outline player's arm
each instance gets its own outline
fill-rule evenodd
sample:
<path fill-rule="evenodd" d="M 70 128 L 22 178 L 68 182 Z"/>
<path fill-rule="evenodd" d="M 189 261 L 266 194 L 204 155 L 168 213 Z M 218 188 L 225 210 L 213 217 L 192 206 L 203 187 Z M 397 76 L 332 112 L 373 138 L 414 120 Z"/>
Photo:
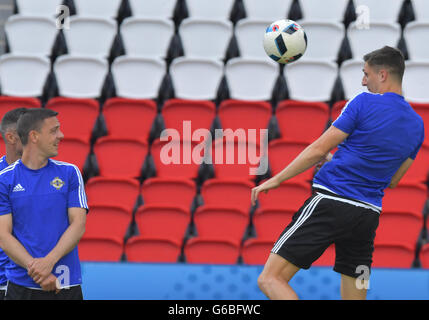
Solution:
<path fill-rule="evenodd" d="M 412 164 L 414 160 L 410 158 L 409 158 L 405 161 L 404 161 L 400 167 L 396 172 L 392 178 L 390 183 L 389 188 L 395 188 L 401 179 L 405 174 Z"/>

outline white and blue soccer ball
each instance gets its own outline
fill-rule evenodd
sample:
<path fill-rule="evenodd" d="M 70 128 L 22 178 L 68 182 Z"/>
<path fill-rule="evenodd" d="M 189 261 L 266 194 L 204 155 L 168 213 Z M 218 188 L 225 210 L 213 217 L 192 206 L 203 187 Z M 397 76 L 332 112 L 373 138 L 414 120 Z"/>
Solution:
<path fill-rule="evenodd" d="M 304 55 L 307 47 L 307 37 L 303 28 L 299 24 L 292 20 L 287 19 L 283 19 L 274 22 L 267 28 L 264 37 L 263 44 L 265 51 L 270 58 L 279 63 L 284 64 L 290 63 L 296 61 Z"/>

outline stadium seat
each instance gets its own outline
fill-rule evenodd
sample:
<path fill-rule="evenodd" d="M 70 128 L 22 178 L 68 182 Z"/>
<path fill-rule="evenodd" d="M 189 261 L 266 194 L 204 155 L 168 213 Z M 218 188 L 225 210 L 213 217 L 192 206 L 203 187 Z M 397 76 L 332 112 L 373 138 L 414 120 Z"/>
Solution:
<path fill-rule="evenodd" d="M 350 24 L 347 30 L 347 36 L 349 41 L 353 59 L 362 59 L 368 53 L 386 46 L 397 47 L 401 36 L 401 28 L 399 23 L 393 22 L 390 23 L 386 22 L 372 22 L 375 20 L 371 20 L 371 24 L 369 29 L 362 28 L 354 22 Z"/>
<path fill-rule="evenodd" d="M 94 152 L 97 162 L 100 176 L 103 176 L 137 178 L 141 176 L 142 172 L 142 168 L 148 152 L 148 144 L 146 140 L 134 138 L 127 138 L 103 137 L 98 139 L 94 145 Z"/>
<path fill-rule="evenodd" d="M 389 188 L 385 189 L 384 193 L 383 202 L 383 211 L 411 211 L 421 213 L 423 212 L 424 205 L 427 198 L 428 193 L 428 189 L 426 185 L 422 183 L 409 183 L 400 181 L 398 185 L 393 189 Z M 429 163 L 427 166 L 429 171 Z"/>
<path fill-rule="evenodd" d="M 307 38 L 312 40 L 307 42 L 307 47 L 304 56 L 300 59 L 317 59 L 336 62 L 345 34 L 345 30 L 344 25 L 340 22 L 309 20 L 303 20 L 298 23 L 304 28 Z M 313 1 L 319 3 L 321 1 Z M 329 38 L 329 42 L 325 40 Z"/>
<path fill-rule="evenodd" d="M 118 16 L 118 12 L 122 2 L 122 0 L 95 0 L 90 1 L 82 0 L 73 0 L 76 10 L 76 14 L 79 16 L 87 16 L 107 18 L 115 18 Z"/>
<path fill-rule="evenodd" d="M 258 208 L 255 212 L 253 218 L 253 223 L 257 237 L 262 239 L 277 240 L 283 231 L 292 220 L 292 218 L 296 211 L 291 209 L 285 209 L 281 207 L 270 207 L 272 206 L 265 207 L 263 208 Z"/>
<path fill-rule="evenodd" d="M 267 59 L 234 58 L 233 58 L 228 61 L 225 67 L 225 75 L 227 80 L 230 96 L 231 99 L 242 100 L 266 101 L 271 99 L 273 94 L 273 90 L 278 77 L 279 68 L 278 64 L 271 60 Z M 252 82 L 248 80 L 252 78 Z"/>
<path fill-rule="evenodd" d="M 410 103 L 415 112 L 417 112 L 422 118 L 425 125 L 425 133 L 425 137 L 426 141 L 429 141 L 428 139 L 429 137 L 429 125 L 426 125 L 427 124 L 429 123 L 429 100 L 428 103 Z"/>
<path fill-rule="evenodd" d="M 235 27 L 234 31 L 238 46 L 239 52 L 241 57 L 246 58 L 261 58 L 266 59 L 267 55 L 264 49 L 263 45 L 261 45 L 261 39 L 263 39 L 266 28 L 274 21 L 268 20 L 263 20 L 257 19 L 245 18 L 238 21 Z"/>
<path fill-rule="evenodd" d="M 3 54 L 0 58 L 0 84 L 2 95 L 5 95 L 21 97 L 39 97 L 43 95 L 45 83 L 46 83 L 51 68 L 49 59 L 46 57 L 42 57 L 27 55 Z"/>
<path fill-rule="evenodd" d="M 4 114 L 9 111 L 14 109 L 23 107 L 28 108 L 39 108 L 41 107 L 41 103 L 39 99 L 30 97 L 18 97 L 0 96 L 0 118 L 3 118 Z"/>
<path fill-rule="evenodd" d="M 64 97 L 75 98 L 95 98 L 100 97 L 102 93 L 102 89 L 108 73 L 108 62 L 104 59 L 93 57 L 83 57 L 67 55 L 64 55 L 57 58 L 53 66 L 54 71 L 58 86 L 59 95 Z"/>
<path fill-rule="evenodd" d="M 123 252 L 123 242 L 121 238 L 111 237 L 107 234 L 102 236 L 84 236 L 79 242 L 78 247 L 79 257 L 80 261 L 87 262 L 120 262 Z"/>
<path fill-rule="evenodd" d="M 163 204 L 170 205 L 177 205 L 182 207 L 191 209 L 191 206 L 196 195 L 196 185 L 194 181 L 180 178 L 155 178 L 157 177 L 145 180 L 141 189 L 141 194 L 144 205 L 159 205 Z"/>
<path fill-rule="evenodd" d="M 201 187 L 201 195 L 204 205 L 211 206 L 217 205 L 230 208 L 238 208 L 246 211 L 250 209 L 251 205 L 250 199 L 251 189 L 256 185 L 249 181 L 241 179 L 230 179 L 226 178 L 222 179 L 214 179 L 216 178 L 206 180 Z"/>
<path fill-rule="evenodd" d="M 313 262 L 312 266 L 334 266 L 336 257 L 335 246 L 335 244 L 331 244 L 322 254 L 317 260 Z"/>
<path fill-rule="evenodd" d="M 376 1 L 368 0 L 353 0 L 356 9 L 360 6 L 364 6 L 368 7 L 369 17 L 371 24 L 370 28 L 372 29 L 373 22 L 397 22 L 399 17 L 399 16 L 404 0 L 381 0 Z"/>
<path fill-rule="evenodd" d="M 311 143 L 321 136 L 325 130 L 330 117 L 330 110 L 328 104 L 321 102 L 306 102 L 289 100 L 285 100 L 278 103 L 276 110 L 276 116 L 279 129 L 282 138 L 293 141 L 305 141 Z M 305 119 L 305 124 L 302 120 Z"/>
<path fill-rule="evenodd" d="M 136 236 L 128 240 L 125 245 L 125 253 L 128 262 L 163 263 L 176 263 L 180 254 L 181 248 L 181 241 L 174 239 L 156 237 Z"/>
<path fill-rule="evenodd" d="M 343 62 L 339 69 L 339 73 L 343 88 L 344 94 L 345 99 L 349 100 L 358 94 L 362 92 L 368 92 L 367 87 L 362 85 L 362 79 L 364 75 L 362 69 L 363 71 L 364 64 L 363 60 L 350 59 Z"/>
<path fill-rule="evenodd" d="M 135 179 L 127 178 L 103 177 L 93 177 L 87 181 L 85 188 L 88 201 L 90 208 L 91 208 L 93 204 L 106 205 L 111 205 L 120 204 L 131 211 L 133 210 L 139 194 L 140 188 L 139 182 Z"/>
<path fill-rule="evenodd" d="M 390 244 L 376 243 L 374 246 L 373 258 L 372 267 L 379 268 L 411 268 L 415 257 L 415 250 L 413 247 L 403 244 Z"/>
<path fill-rule="evenodd" d="M 157 237 L 175 239 L 181 242 L 184 237 L 191 219 L 191 215 L 189 209 L 175 205 L 167 205 L 146 205 L 139 207 L 135 214 L 135 219 L 140 235 L 148 237 Z"/>
<path fill-rule="evenodd" d="M 423 61 L 419 62 L 415 61 L 406 61 L 406 71 L 404 75 L 403 82 L 403 90 L 405 99 L 410 102 L 419 103 L 429 103 L 429 93 L 425 84 L 429 76 L 429 61 Z"/>
<path fill-rule="evenodd" d="M 93 236 L 102 237 L 106 236 L 119 238 L 120 239 L 124 239 L 128 228 L 132 220 L 132 211 L 120 204 L 109 205 L 105 204 L 93 204 L 90 208 L 90 212 L 87 216 L 85 232 L 83 237 Z"/>
<path fill-rule="evenodd" d="M 174 24 L 172 20 L 160 18 L 146 18 L 133 16 L 125 19 L 120 26 L 120 33 L 123 43 L 125 51 L 128 56 L 139 56 L 149 58 L 166 58 L 170 44 L 174 35 Z M 145 38 L 145 42 L 141 40 Z"/>
<path fill-rule="evenodd" d="M 77 137 L 66 137 L 59 143 L 58 156 L 54 157 L 53 159 L 57 160 L 71 163 L 75 165 L 82 171 L 85 165 L 85 163 L 90 152 L 90 142 L 81 138 Z"/>
<path fill-rule="evenodd" d="M 429 269 L 429 244 L 424 244 L 426 245 L 423 245 L 419 253 L 419 258 L 421 265 L 422 268 L 425 269 Z"/>
<path fill-rule="evenodd" d="M 312 0 L 300 0 L 299 2 L 303 17 L 303 19 L 307 20 L 322 21 L 326 21 L 343 22 L 344 20 L 346 10 L 349 0 L 330 0 L 326 1 Z"/>
<path fill-rule="evenodd" d="M 112 64 L 111 68 L 117 96 L 119 97 L 137 99 L 154 99 L 158 98 L 158 94 L 163 80 L 166 73 L 166 64 L 164 60 L 152 58 L 135 57 L 127 56 L 122 56 L 115 59 Z"/>
<path fill-rule="evenodd" d="M 293 100 L 308 101 L 314 101 L 325 102 L 330 100 L 338 74 L 338 67 L 336 63 L 328 61 L 306 59 L 308 60 L 300 60 L 286 66 L 284 69 L 283 75 L 286 80 L 289 92 L 289 98 Z M 315 74 L 323 75 L 323 81 L 320 80 Z"/>
<path fill-rule="evenodd" d="M 407 24 L 404 29 L 403 34 L 407 49 L 409 59 L 416 61 L 427 60 L 428 58 L 427 52 L 429 52 L 429 22 L 419 22 L 415 21 Z"/>
<path fill-rule="evenodd" d="M 96 100 L 90 99 L 64 98 L 62 97 L 55 97 L 48 101 L 45 107 L 59 113 L 57 117 L 61 125 L 61 130 L 66 137 L 71 138 L 81 138 L 89 142 L 99 114 L 99 104 Z"/>
<path fill-rule="evenodd" d="M 6 34 L 10 52 L 14 54 L 24 54 L 40 56 L 50 56 L 58 33 L 58 30 L 54 19 L 46 17 L 33 17 L 21 15 L 13 15 L 8 18 L 4 26 Z"/>
<path fill-rule="evenodd" d="M 220 20 L 200 18 L 186 18 L 181 23 L 179 27 L 178 33 L 180 37 L 184 52 L 185 57 L 192 58 L 200 58 L 218 60 L 222 60 L 225 58 L 227 50 L 233 34 L 233 26 L 231 21 L 227 20 Z"/>
<path fill-rule="evenodd" d="M 249 210 L 246 208 L 241 209 L 229 207 L 222 207 L 218 205 L 204 205 L 197 208 L 193 217 L 196 230 L 199 237 L 211 237 L 223 239 L 234 239 L 241 240 L 245 234 L 246 229 L 249 223 Z"/>
<path fill-rule="evenodd" d="M 288 16 L 290 8 L 292 4 L 293 0 L 276 0 L 270 1 L 270 5 L 266 5 L 263 1 L 257 0 L 243 0 L 244 9 L 248 18 L 269 20 L 273 21 L 286 18 Z"/>
<path fill-rule="evenodd" d="M 251 265 L 264 265 L 269 256 L 270 252 L 274 245 L 276 239 L 274 240 L 262 239 L 258 238 L 253 238 L 246 240 L 243 244 L 241 248 L 241 255 L 244 264 Z"/>
<path fill-rule="evenodd" d="M 148 141 L 157 113 L 157 108 L 156 104 L 153 100 L 145 99 L 131 99 L 115 97 L 106 100 L 102 111 L 104 118 L 108 135 L 112 137 L 138 139 Z"/>
<path fill-rule="evenodd" d="M 186 242 L 184 248 L 184 252 L 187 263 L 202 264 L 236 264 L 240 255 L 240 242 L 237 240 L 220 238 L 222 239 L 203 238 L 199 237 L 197 238 L 193 238 Z"/>
<path fill-rule="evenodd" d="M 424 143 L 420 149 L 419 153 L 418 153 L 416 158 L 411 166 L 405 174 L 399 183 L 411 182 L 409 183 L 422 183 L 427 182 L 428 178 L 429 166 L 429 143 Z"/>
<path fill-rule="evenodd" d="M 331 109 L 331 116 L 330 116 L 332 121 L 335 121 L 341 113 L 342 110 L 348 101 L 346 100 L 341 100 L 343 101 L 339 101 L 335 102 Z"/>
<path fill-rule="evenodd" d="M 425 21 L 429 21 L 429 3 L 425 0 L 412 0 L 411 2 L 412 4 L 415 17 L 416 20 L 421 22 Z"/>
<path fill-rule="evenodd" d="M 133 16 L 143 17 L 166 18 L 172 18 L 174 14 L 174 10 L 176 5 L 177 0 L 166 0 L 162 1 L 156 0 L 147 0 L 143 1 L 139 0 L 129 0 L 129 3 Z"/>
<path fill-rule="evenodd" d="M 235 0 L 219 0 L 215 1 L 209 0 L 186 0 L 185 2 L 187 7 L 189 16 L 195 18 L 205 18 L 214 19 L 225 20 L 229 19 Z"/>
<path fill-rule="evenodd" d="M 53 18 L 58 12 L 57 9 L 64 1 L 62 0 L 45 0 L 39 3 L 33 0 L 16 0 L 17 9 L 20 15 L 37 16 L 45 16 Z"/>

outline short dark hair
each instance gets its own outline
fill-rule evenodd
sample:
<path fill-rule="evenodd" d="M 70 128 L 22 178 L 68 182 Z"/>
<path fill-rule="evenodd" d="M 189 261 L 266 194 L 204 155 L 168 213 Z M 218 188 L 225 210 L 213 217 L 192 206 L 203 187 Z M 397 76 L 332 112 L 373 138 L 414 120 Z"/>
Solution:
<path fill-rule="evenodd" d="M 364 61 L 367 62 L 370 67 L 374 67 L 378 68 L 383 67 L 388 69 L 389 73 L 394 74 L 401 83 L 404 74 L 405 68 L 404 56 L 401 51 L 392 47 L 386 46 L 382 48 L 369 53 L 364 56 Z"/>
<path fill-rule="evenodd" d="M 21 140 L 22 145 L 27 145 L 28 141 L 28 136 L 31 130 L 39 131 L 41 130 L 42 124 L 45 119 L 57 116 L 59 113 L 50 109 L 40 108 L 34 108 L 29 110 L 19 118 L 17 126 L 17 131 L 19 136 Z"/>
<path fill-rule="evenodd" d="M 2 136 L 4 140 L 4 135 L 12 126 L 16 127 L 19 119 L 21 115 L 23 115 L 27 110 L 27 108 L 16 108 L 6 112 L 1 121 L 0 127 L 0 131 L 2 135 Z"/>

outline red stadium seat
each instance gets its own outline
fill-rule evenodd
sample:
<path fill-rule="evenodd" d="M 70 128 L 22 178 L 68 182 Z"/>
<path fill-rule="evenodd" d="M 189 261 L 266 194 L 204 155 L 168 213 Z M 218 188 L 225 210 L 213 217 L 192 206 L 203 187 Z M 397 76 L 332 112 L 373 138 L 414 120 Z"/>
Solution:
<path fill-rule="evenodd" d="M 243 244 L 241 250 L 241 254 L 244 264 L 253 265 L 264 265 L 269 256 L 270 252 L 274 245 L 275 240 L 262 239 L 258 237 L 259 238 L 254 238 L 246 240 Z"/>
<path fill-rule="evenodd" d="M 125 252 L 128 262 L 140 262 L 163 263 L 176 263 L 180 254 L 181 248 L 181 241 L 173 238 L 148 237 L 144 236 L 137 236 L 129 239 L 125 245 Z"/>
<path fill-rule="evenodd" d="M 39 99 L 30 97 L 18 97 L 4 96 L 0 96 L 0 119 L 2 119 L 5 113 L 11 110 L 24 107 L 27 108 L 41 108 L 41 103 Z"/>
<path fill-rule="evenodd" d="M 276 116 L 281 136 L 284 139 L 295 141 L 305 141 L 311 143 L 321 136 L 325 129 L 329 120 L 329 107 L 326 103 L 320 102 L 307 102 L 288 100 L 286 100 L 279 103 L 276 110 Z"/>
<path fill-rule="evenodd" d="M 342 100 L 344 101 L 338 101 L 335 103 L 334 104 L 331 109 L 331 116 L 330 116 L 332 121 L 334 121 L 337 119 L 341 112 L 344 107 L 348 101 L 346 100 Z"/>
<path fill-rule="evenodd" d="M 109 235 L 103 236 L 91 236 L 83 237 L 79 242 L 78 247 L 79 257 L 81 261 L 87 261 L 110 262 L 119 262 L 123 253 L 123 243 L 122 239 L 108 236 Z"/>
<path fill-rule="evenodd" d="M 421 148 L 416 158 L 411 166 L 401 180 L 401 183 L 407 182 L 414 183 L 423 183 L 428 180 L 429 166 L 429 143 L 424 143 Z"/>
<path fill-rule="evenodd" d="M 96 100 L 90 99 L 80 99 L 57 97 L 48 101 L 46 107 L 59 113 L 57 117 L 61 125 L 61 130 L 66 138 L 80 138 L 89 142 L 97 119 L 99 115 L 99 104 Z"/>
<path fill-rule="evenodd" d="M 180 207 L 176 205 L 144 205 L 137 210 L 135 216 L 135 220 L 139 231 L 142 236 L 151 237 L 173 238 L 181 241 L 184 237 L 189 224 L 191 220 L 190 210 L 188 208 Z"/>
<path fill-rule="evenodd" d="M 118 204 L 122 205 L 132 211 L 133 209 L 139 194 L 139 183 L 137 180 L 129 178 L 101 177 L 94 177 L 89 179 L 86 185 L 86 191 L 88 202 L 90 207 L 94 204 L 114 205 Z"/>
<path fill-rule="evenodd" d="M 148 144 L 145 140 L 139 139 L 132 139 L 108 137 L 99 138 L 94 145 L 94 152 L 96 157 L 100 175 L 103 176 L 137 178 L 141 176 L 141 171 L 148 152 Z"/>
<path fill-rule="evenodd" d="M 390 244 L 376 243 L 374 247 L 372 267 L 389 268 L 411 268 L 415 257 L 415 250 L 413 247 L 398 243 L 399 244 Z"/>
<path fill-rule="evenodd" d="M 429 141 L 429 103 L 424 104 L 422 103 L 410 103 L 411 107 L 412 106 L 416 113 L 418 113 L 422 118 L 425 124 L 425 141 Z"/>
<path fill-rule="evenodd" d="M 249 223 L 249 211 L 235 208 L 203 205 L 199 207 L 194 214 L 194 221 L 197 234 L 201 237 L 205 237 L 228 238 L 241 240 L 245 234 L 246 229 Z"/>
<path fill-rule="evenodd" d="M 313 262 L 312 266 L 334 266 L 335 262 L 335 256 L 336 258 L 335 249 L 335 244 L 331 244 L 322 254 L 317 260 Z"/>
<path fill-rule="evenodd" d="M 52 159 L 66 162 L 71 163 L 75 165 L 82 171 L 85 164 L 87 158 L 90 152 L 90 142 L 81 138 L 69 138 L 65 137 L 59 144 L 58 155 Z"/>
<path fill-rule="evenodd" d="M 421 265 L 421 267 L 425 269 L 429 269 L 429 244 L 424 244 L 426 245 L 423 245 L 419 253 L 419 258 Z"/>
<path fill-rule="evenodd" d="M 113 137 L 130 138 L 148 141 L 149 135 L 154 121 L 157 114 L 157 108 L 156 104 L 153 100 L 137 99 L 129 99 L 116 97 L 107 100 L 104 105 L 102 111 L 106 124 L 108 135 Z"/>
<path fill-rule="evenodd" d="M 286 208 L 292 210 L 297 211 L 312 194 L 311 185 L 307 182 L 302 182 L 298 181 L 296 182 L 286 181 L 281 183 L 279 187 L 271 190 L 267 193 L 260 193 L 258 199 L 260 208 L 273 207 Z M 263 183 L 264 181 L 260 182 Z"/>
<path fill-rule="evenodd" d="M 187 263 L 212 264 L 236 264 L 240 254 L 240 244 L 239 240 L 228 239 L 220 238 L 222 239 L 212 238 L 192 238 L 185 244 L 184 251 Z"/>
<path fill-rule="evenodd" d="M 389 188 L 385 189 L 384 193 L 383 202 L 383 211 L 412 211 L 416 212 L 421 213 L 424 207 L 427 197 L 428 189 L 426 185 L 422 183 L 418 183 L 414 184 L 400 181 L 400 183 L 393 189 Z"/>
<path fill-rule="evenodd" d="M 196 186 L 194 181 L 177 178 L 152 178 L 145 180 L 142 186 L 141 193 L 145 205 L 154 204 L 159 204 L 176 205 L 187 208 L 191 207 L 194 198 L 196 194 Z"/>
<path fill-rule="evenodd" d="M 292 218 L 296 211 L 292 210 L 285 209 L 281 207 L 266 207 L 262 208 L 258 208 L 255 212 L 253 218 L 253 222 L 255 229 L 257 237 L 260 238 L 272 240 L 277 240 L 282 232 L 286 227 L 292 220 Z"/>
<path fill-rule="evenodd" d="M 90 207 L 90 211 L 87 217 L 86 226 L 84 237 L 89 236 L 111 236 L 123 239 L 129 226 L 132 221 L 132 211 L 125 207 L 119 204 L 114 205 L 93 205 Z"/>

